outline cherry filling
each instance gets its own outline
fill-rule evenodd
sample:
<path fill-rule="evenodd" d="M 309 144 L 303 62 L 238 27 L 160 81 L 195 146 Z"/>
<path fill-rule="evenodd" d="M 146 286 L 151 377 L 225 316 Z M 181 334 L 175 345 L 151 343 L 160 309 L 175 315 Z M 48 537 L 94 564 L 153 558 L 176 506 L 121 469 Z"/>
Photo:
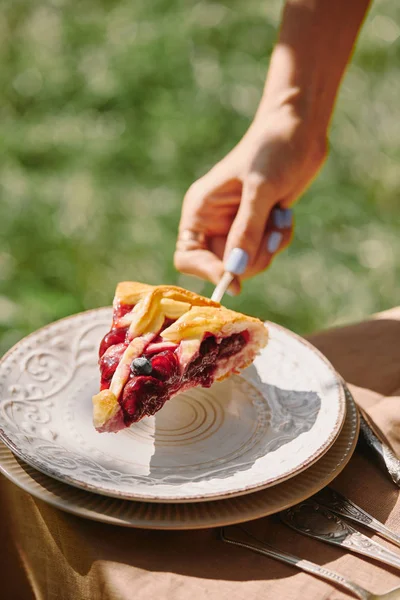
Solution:
<path fill-rule="evenodd" d="M 124 304 L 120 304 L 114 309 L 113 320 L 114 324 L 118 322 L 118 320 L 124 316 L 133 309 L 134 305 Z"/>
<path fill-rule="evenodd" d="M 126 347 L 125 343 L 121 343 L 113 346 L 108 349 L 102 356 L 99 362 L 101 375 L 101 390 L 109 388 L 111 381 L 113 375 L 121 359 Z"/>
<path fill-rule="evenodd" d="M 183 375 L 184 382 L 195 382 L 205 387 L 210 387 L 213 382 L 213 374 L 216 367 L 216 363 L 219 353 L 219 346 L 214 336 L 210 336 L 202 341 L 199 351 L 199 355 L 189 363 Z"/>
<path fill-rule="evenodd" d="M 99 352 L 99 358 L 101 358 L 108 348 L 112 346 L 117 344 L 124 343 L 126 339 L 126 335 L 127 333 L 128 327 L 123 327 L 121 328 L 115 328 L 111 329 L 109 333 L 105 335 L 100 345 Z"/>
<path fill-rule="evenodd" d="M 221 357 L 228 358 L 236 354 L 242 350 L 249 340 L 249 333 L 246 331 L 241 333 L 233 335 L 227 338 L 223 338 L 219 344 L 219 348 L 218 357 L 223 358 Z"/>
<path fill-rule="evenodd" d="M 124 416 L 124 421 L 127 426 L 139 420 L 146 415 L 152 415 L 160 409 L 169 398 L 181 388 L 187 388 L 188 384 L 200 385 L 204 387 L 210 387 L 214 380 L 214 375 L 219 359 L 228 358 L 238 353 L 247 344 L 249 337 L 246 331 L 223 339 L 218 343 L 214 335 L 208 335 L 201 343 L 198 356 L 189 363 L 183 374 L 181 374 L 178 355 L 175 350 L 166 350 L 146 358 L 151 361 L 152 372 L 148 375 L 137 374 L 137 369 L 131 376 L 123 391 L 120 403 Z M 109 366 L 107 353 L 105 360 L 105 365 L 110 371 L 114 366 Z"/>
<path fill-rule="evenodd" d="M 151 415 L 158 411 L 163 405 L 167 399 L 166 394 L 166 389 L 162 382 L 151 376 L 140 376 L 130 379 L 126 385 L 125 385 L 120 403 L 124 416 L 124 423 L 130 424 L 139 420 L 146 415 Z"/>
<path fill-rule="evenodd" d="M 99 357 L 100 359 L 109 347 L 121 343 L 126 342 L 126 335 L 129 327 L 114 327 L 110 331 L 110 332 L 105 335 L 100 344 L 99 353 Z M 133 306 L 131 305 L 124 305 L 120 304 L 116 310 L 114 316 L 114 326 L 120 318 L 132 310 Z M 161 331 L 162 331 L 171 325 L 175 321 L 166 318 Z M 162 342 L 162 338 L 159 334 L 153 341 L 152 346 L 153 346 L 158 342 Z M 172 344 L 167 342 L 163 342 L 163 346 L 171 346 Z"/>
<path fill-rule="evenodd" d="M 151 359 L 152 371 L 152 376 L 163 382 L 167 382 L 169 386 L 173 386 L 179 383 L 180 377 L 179 359 L 176 353 L 168 350 L 156 355 Z"/>

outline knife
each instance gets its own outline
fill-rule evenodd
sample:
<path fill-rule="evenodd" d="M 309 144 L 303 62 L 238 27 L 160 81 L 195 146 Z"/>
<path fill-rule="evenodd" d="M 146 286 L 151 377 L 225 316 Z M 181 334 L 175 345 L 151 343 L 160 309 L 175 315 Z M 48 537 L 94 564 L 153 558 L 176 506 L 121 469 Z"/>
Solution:
<path fill-rule="evenodd" d="M 358 444 L 358 448 L 365 454 L 365 452 L 372 456 L 379 469 L 386 474 L 396 486 L 400 487 L 400 460 L 394 454 L 387 444 L 379 439 L 369 424 L 368 419 L 359 405 L 356 404 L 360 414 L 360 435 Z M 348 388 L 343 378 L 341 381 L 347 395 L 354 400 L 352 395 Z"/>

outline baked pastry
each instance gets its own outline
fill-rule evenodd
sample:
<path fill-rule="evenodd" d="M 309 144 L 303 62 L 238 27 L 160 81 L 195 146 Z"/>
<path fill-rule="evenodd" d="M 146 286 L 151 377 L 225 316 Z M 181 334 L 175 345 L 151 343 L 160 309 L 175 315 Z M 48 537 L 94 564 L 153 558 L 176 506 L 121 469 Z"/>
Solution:
<path fill-rule="evenodd" d="M 259 349 L 266 345 L 268 337 L 267 328 L 260 320 L 226 309 L 216 302 L 181 288 L 172 286 L 154 286 L 133 282 L 123 282 L 118 284 L 114 298 L 112 328 L 100 343 L 99 360 L 101 375 L 101 391 L 93 397 L 93 418 L 96 429 L 100 432 L 116 432 L 161 409 L 166 401 L 180 392 L 195 386 L 210 387 L 215 380 L 220 380 L 248 366 L 254 359 Z"/>

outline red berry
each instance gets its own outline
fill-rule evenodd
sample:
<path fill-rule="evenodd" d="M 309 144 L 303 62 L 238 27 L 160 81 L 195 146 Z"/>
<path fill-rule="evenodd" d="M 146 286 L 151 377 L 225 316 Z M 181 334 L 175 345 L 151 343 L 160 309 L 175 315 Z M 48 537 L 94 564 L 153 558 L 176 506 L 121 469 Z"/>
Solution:
<path fill-rule="evenodd" d="M 133 309 L 133 305 L 123 304 L 119 304 L 115 310 L 113 316 L 114 322 L 116 322 L 122 317 Z"/>
<path fill-rule="evenodd" d="M 111 329 L 109 333 L 104 337 L 100 345 L 99 352 L 99 357 L 101 358 L 107 349 L 111 346 L 117 344 L 123 343 L 125 340 L 128 327 L 122 328 L 115 328 Z"/>
<path fill-rule="evenodd" d="M 179 374 L 179 361 L 177 355 L 173 352 L 169 351 L 165 351 L 161 353 L 154 356 L 151 361 L 152 367 L 152 376 L 160 380 L 165 382 L 172 383 L 176 379 Z"/>
<path fill-rule="evenodd" d="M 99 362 L 102 380 L 110 380 L 112 377 L 120 361 L 125 350 L 125 344 L 118 344 L 111 347 L 104 353 Z"/>
<path fill-rule="evenodd" d="M 165 398 L 165 389 L 162 382 L 150 376 L 139 376 L 129 380 L 123 391 L 122 398 L 120 403 L 125 415 L 125 423 L 131 423 L 139 420 L 142 416 L 154 414 L 164 404 Z"/>

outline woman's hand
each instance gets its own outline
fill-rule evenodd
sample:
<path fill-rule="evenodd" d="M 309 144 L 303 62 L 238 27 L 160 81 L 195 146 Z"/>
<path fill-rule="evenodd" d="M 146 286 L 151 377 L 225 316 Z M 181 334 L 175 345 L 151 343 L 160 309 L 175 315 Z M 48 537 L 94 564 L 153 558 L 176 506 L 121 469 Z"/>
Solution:
<path fill-rule="evenodd" d="M 206 175 L 192 185 L 185 197 L 179 231 L 179 236 L 175 257 L 175 266 L 181 271 L 199 276 L 217 283 L 226 267 L 235 274 L 250 277 L 266 268 L 276 252 L 288 245 L 292 234 L 291 213 L 286 211 L 299 197 L 315 176 L 325 159 L 327 133 L 338 88 L 359 30 L 371 0 L 336 0 L 332 3 L 321 0 L 285 0 L 279 36 L 270 60 L 264 92 L 253 123 L 244 137 L 234 149 Z M 240 283 L 236 279 L 230 288 L 234 292 L 240 291 Z"/>
<path fill-rule="evenodd" d="M 207 279 L 216 284 L 222 275 L 232 250 L 238 248 L 245 252 L 234 251 L 243 279 L 250 277 L 267 268 L 275 254 L 285 248 L 290 242 L 293 230 L 292 217 L 290 207 L 299 197 L 315 176 L 326 158 L 326 137 L 316 138 L 291 106 L 282 106 L 255 120 L 246 134 L 234 149 L 205 175 L 192 185 L 185 196 L 180 223 L 177 247 L 174 259 L 176 268 L 180 271 Z M 240 292 L 240 282 L 236 278 L 230 288 L 233 294 Z"/>

